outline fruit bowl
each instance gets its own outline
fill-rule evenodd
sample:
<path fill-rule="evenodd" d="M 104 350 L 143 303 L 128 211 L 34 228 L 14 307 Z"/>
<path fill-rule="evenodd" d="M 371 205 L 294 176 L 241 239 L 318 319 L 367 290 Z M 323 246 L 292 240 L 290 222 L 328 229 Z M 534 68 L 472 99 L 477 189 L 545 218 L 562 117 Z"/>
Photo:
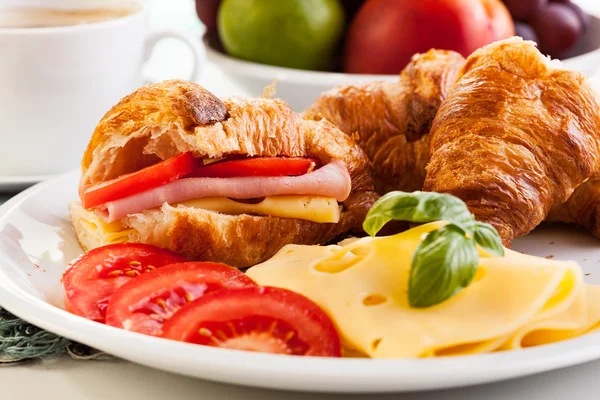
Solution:
<path fill-rule="evenodd" d="M 204 43 L 209 61 L 215 63 L 226 75 L 232 81 L 243 90 L 245 95 L 256 96 L 260 95 L 265 87 L 276 81 L 276 97 L 283 99 L 297 112 L 303 111 L 315 100 L 320 93 L 335 86 L 382 80 L 394 81 L 399 79 L 399 75 L 385 75 L 351 74 L 346 73 L 304 70 L 281 67 L 245 61 L 228 55 L 217 47 L 214 40 L 209 40 L 205 35 Z"/>
<path fill-rule="evenodd" d="M 205 36 L 204 41 L 209 61 L 214 63 L 238 86 L 245 91 L 247 95 L 260 95 L 266 86 L 276 81 L 276 96 L 288 102 L 295 111 L 301 111 L 307 108 L 320 93 L 335 86 L 381 80 L 394 81 L 398 79 L 398 75 L 373 75 L 303 70 L 280 67 L 244 61 L 225 54 L 214 41 Z M 577 44 L 563 61 L 563 65 L 569 69 L 581 71 L 592 77 L 600 68 L 600 18 L 592 16 L 585 34 L 581 36 Z"/>

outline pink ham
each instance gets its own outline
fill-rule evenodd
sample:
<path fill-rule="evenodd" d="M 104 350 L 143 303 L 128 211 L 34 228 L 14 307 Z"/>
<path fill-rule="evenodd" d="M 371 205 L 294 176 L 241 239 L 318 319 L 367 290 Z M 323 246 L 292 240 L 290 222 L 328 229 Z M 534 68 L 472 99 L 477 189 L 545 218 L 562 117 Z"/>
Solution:
<path fill-rule="evenodd" d="M 235 199 L 248 199 L 279 195 L 310 195 L 334 198 L 339 201 L 344 201 L 349 195 L 351 191 L 351 178 L 345 165 L 342 161 L 335 159 L 321 168 L 301 176 L 285 177 L 250 177 L 228 178 L 183 178 L 156 188 L 118 200 L 108 202 L 99 207 L 99 215 L 108 223 L 118 220 L 128 215 L 159 207 L 166 202 L 171 204 L 189 200 L 210 197 L 227 197 Z"/>

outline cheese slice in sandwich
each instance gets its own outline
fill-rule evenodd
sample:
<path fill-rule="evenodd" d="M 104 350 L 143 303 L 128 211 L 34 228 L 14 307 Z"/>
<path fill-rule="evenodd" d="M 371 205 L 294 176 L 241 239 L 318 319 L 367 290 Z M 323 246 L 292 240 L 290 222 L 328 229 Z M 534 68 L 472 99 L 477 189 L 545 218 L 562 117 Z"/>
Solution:
<path fill-rule="evenodd" d="M 123 226 L 122 221 L 115 221 L 111 223 L 107 223 L 96 215 L 94 211 L 84 209 L 79 201 L 74 201 L 69 204 L 69 209 L 71 216 L 71 220 L 75 228 L 80 244 L 86 249 L 91 249 L 105 245 L 128 242 L 129 236 L 133 229 L 129 229 Z"/>
<path fill-rule="evenodd" d="M 243 214 L 297 219 L 321 223 L 339 223 L 341 208 L 336 199 L 311 196 L 287 195 L 266 197 L 259 202 L 253 204 L 222 197 L 214 197 L 192 200 L 174 204 L 173 207 L 183 206 L 190 208 L 201 209 L 229 215 L 239 215 Z M 107 223 L 92 210 L 85 210 L 79 201 L 73 201 L 69 207 L 73 223 L 78 226 L 78 237 L 84 247 L 89 249 L 105 245 L 131 241 L 130 235 L 134 233 L 133 229 L 128 228 L 119 220 Z"/>
<path fill-rule="evenodd" d="M 221 197 L 213 197 L 187 201 L 175 204 L 174 206 L 179 204 L 189 207 L 198 208 L 232 215 L 247 214 L 299 219 L 321 223 L 337 223 L 340 218 L 341 206 L 339 206 L 336 199 L 323 197 L 294 195 L 284 195 L 282 196 L 269 196 L 256 203 L 249 203 Z"/>

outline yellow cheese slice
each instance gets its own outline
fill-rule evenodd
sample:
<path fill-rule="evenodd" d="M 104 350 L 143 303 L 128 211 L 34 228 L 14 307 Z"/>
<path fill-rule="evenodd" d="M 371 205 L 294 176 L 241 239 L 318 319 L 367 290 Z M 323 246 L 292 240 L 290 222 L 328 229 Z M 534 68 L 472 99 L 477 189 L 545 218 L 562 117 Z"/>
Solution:
<path fill-rule="evenodd" d="M 92 211 L 87 210 L 82 207 L 80 202 L 73 202 L 68 206 L 73 224 L 77 226 L 78 238 L 87 249 L 90 249 L 109 244 L 122 243 L 128 241 L 129 236 L 133 229 L 128 229 L 123 226 L 119 220 L 111 223 L 106 223 Z"/>
<path fill-rule="evenodd" d="M 407 292 L 411 259 L 414 251 L 427 232 L 439 227 L 441 222 L 421 226 L 398 235 L 379 238 L 364 238 L 343 246 L 303 246 L 289 245 L 280 250 L 272 259 L 249 269 L 246 274 L 261 285 L 283 287 L 303 294 L 317 303 L 332 317 L 342 335 L 345 345 L 371 357 L 387 358 L 398 357 L 423 357 L 478 353 L 496 350 L 529 323 L 543 323 L 545 327 L 560 326 L 559 317 L 568 313 L 573 327 L 580 324 L 579 330 L 584 329 L 578 303 L 583 289 L 581 269 L 576 263 L 556 261 L 510 252 L 503 258 L 490 258 L 482 252 L 478 272 L 472 283 L 457 295 L 433 307 L 417 309 L 409 307 Z M 600 315 L 592 312 L 588 319 L 588 328 L 598 321 Z M 535 325 L 523 331 L 530 335 Z M 554 317 L 558 322 L 554 325 L 549 323 Z"/>
<path fill-rule="evenodd" d="M 179 203 L 188 207 L 200 208 L 221 213 L 234 215 L 243 214 L 248 214 L 299 219 L 322 223 L 335 223 L 339 222 L 341 211 L 336 199 L 332 198 L 297 195 L 283 195 L 281 196 L 271 196 L 256 204 L 250 204 L 237 201 L 222 197 L 215 197 L 192 200 Z"/>
<path fill-rule="evenodd" d="M 600 327 L 600 287 L 592 285 L 582 285 L 583 287 L 577 293 L 577 299 L 572 303 L 570 307 L 553 316 L 542 319 L 537 318 L 532 323 L 528 324 L 516 332 L 508 341 L 503 344 L 502 349 L 517 349 L 551 343 L 573 338 Z"/>
<path fill-rule="evenodd" d="M 257 204 L 248 204 L 221 197 L 206 198 L 177 203 L 185 206 L 199 208 L 211 211 L 233 215 L 248 214 L 300 219 L 322 223 L 338 223 L 341 215 L 341 208 L 336 200 L 337 199 L 311 196 L 288 195 L 266 197 L 263 201 Z M 125 227 L 118 221 L 107 224 L 92 211 L 87 210 L 82 207 L 80 202 L 76 201 L 69 205 L 72 221 L 77 227 L 78 237 L 84 246 L 89 249 L 108 244 L 127 242 L 133 230 Z"/>

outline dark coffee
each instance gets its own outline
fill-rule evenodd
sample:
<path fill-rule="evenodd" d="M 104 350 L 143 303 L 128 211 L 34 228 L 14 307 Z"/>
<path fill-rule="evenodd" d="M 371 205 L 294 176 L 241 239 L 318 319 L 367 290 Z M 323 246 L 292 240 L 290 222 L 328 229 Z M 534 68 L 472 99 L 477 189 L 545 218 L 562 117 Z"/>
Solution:
<path fill-rule="evenodd" d="M 25 28 L 59 27 L 95 23 L 120 18 L 134 13 L 138 11 L 137 7 L 133 5 L 129 7 L 84 9 L 31 8 L 17 7 L 0 9 L 0 28 Z"/>

